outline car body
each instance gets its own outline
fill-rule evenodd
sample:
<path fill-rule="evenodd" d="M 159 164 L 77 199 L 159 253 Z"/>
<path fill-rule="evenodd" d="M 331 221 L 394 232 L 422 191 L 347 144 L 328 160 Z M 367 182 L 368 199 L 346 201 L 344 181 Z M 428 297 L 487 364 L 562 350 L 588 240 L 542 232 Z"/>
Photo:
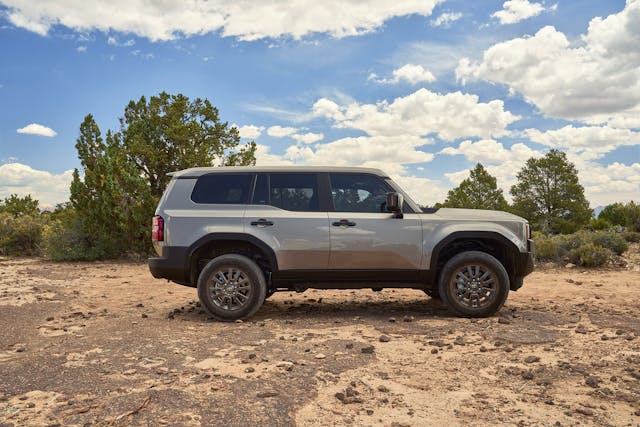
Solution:
<path fill-rule="evenodd" d="M 482 252 L 497 260 L 506 277 L 507 292 L 521 287 L 525 276 L 533 270 L 533 245 L 527 220 L 501 211 L 457 209 L 422 209 L 386 174 L 379 169 L 346 167 L 217 167 L 188 169 L 174 173 L 159 203 L 154 221 L 154 247 L 158 256 L 148 259 L 152 275 L 196 288 L 206 265 L 219 256 L 233 254 L 245 257 L 258 266 L 264 280 L 266 298 L 279 290 L 303 290 L 307 288 L 332 288 L 337 289 L 403 287 L 421 289 L 432 296 L 438 296 L 442 272 L 449 260 L 464 252 Z"/>

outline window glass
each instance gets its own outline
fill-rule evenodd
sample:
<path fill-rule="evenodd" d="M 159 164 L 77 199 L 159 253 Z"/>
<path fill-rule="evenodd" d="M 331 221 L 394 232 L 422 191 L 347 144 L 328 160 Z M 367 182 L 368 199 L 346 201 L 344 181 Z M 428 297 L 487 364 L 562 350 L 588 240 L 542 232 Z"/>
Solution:
<path fill-rule="evenodd" d="M 223 174 L 213 173 L 215 174 L 204 175 L 198 178 L 190 198 L 196 203 L 209 204 L 243 204 L 248 202 L 249 195 L 253 178 L 253 174 Z"/>
<path fill-rule="evenodd" d="M 269 204 L 268 176 L 265 174 L 258 174 L 256 184 L 255 186 L 252 204 L 259 204 L 264 205 Z"/>
<path fill-rule="evenodd" d="M 285 173 L 281 174 L 270 174 L 270 204 L 279 208 L 292 211 L 319 211 L 319 205 L 317 183 L 317 179 L 315 174 L 288 174 Z"/>
<path fill-rule="evenodd" d="M 331 174 L 330 177 L 332 198 L 335 212 L 385 212 L 386 194 L 394 190 L 382 179 L 373 175 L 363 174 Z"/>

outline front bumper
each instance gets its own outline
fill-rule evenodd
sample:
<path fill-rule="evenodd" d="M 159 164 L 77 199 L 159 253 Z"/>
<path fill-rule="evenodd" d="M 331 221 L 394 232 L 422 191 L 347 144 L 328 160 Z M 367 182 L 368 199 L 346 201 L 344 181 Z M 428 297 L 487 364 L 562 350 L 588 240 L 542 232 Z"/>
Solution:
<path fill-rule="evenodd" d="M 516 290 L 522 287 L 524 277 L 531 273 L 534 269 L 535 249 L 535 242 L 530 239 L 527 242 L 527 252 L 518 252 L 515 257 L 514 267 L 514 277 L 511 278 L 511 290 Z"/>

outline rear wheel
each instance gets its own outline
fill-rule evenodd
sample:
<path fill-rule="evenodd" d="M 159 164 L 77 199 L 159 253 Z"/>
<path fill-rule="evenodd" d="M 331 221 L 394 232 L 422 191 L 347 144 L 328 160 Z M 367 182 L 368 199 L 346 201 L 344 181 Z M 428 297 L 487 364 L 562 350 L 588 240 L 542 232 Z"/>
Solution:
<path fill-rule="evenodd" d="M 210 315 L 220 320 L 229 321 L 249 317 L 257 311 L 265 300 L 266 290 L 266 284 L 264 276 L 257 264 L 245 256 L 236 254 L 230 254 L 217 257 L 208 262 L 200 274 L 198 281 L 198 295 L 202 306 Z"/>
<path fill-rule="evenodd" d="M 459 316 L 468 317 L 484 317 L 491 316 L 501 308 L 506 300 L 509 290 L 509 279 L 505 268 L 496 258 L 486 253 L 477 251 L 467 251 L 459 254 L 450 259 L 445 265 L 440 276 L 438 290 L 443 301 L 452 312 Z"/>

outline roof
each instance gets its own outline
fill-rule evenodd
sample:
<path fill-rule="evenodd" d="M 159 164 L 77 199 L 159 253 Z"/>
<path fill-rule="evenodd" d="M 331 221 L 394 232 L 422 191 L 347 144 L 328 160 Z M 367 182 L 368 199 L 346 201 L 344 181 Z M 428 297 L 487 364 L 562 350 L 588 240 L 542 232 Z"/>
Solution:
<path fill-rule="evenodd" d="M 386 173 L 379 169 L 374 168 L 354 167 L 318 166 L 227 166 L 225 167 L 203 167 L 191 168 L 179 171 L 172 172 L 168 174 L 169 176 L 186 178 L 187 177 L 196 177 L 207 174 L 212 173 L 247 172 L 255 173 L 264 172 L 337 172 L 362 173 L 368 173 L 384 177 L 388 176 Z"/>

